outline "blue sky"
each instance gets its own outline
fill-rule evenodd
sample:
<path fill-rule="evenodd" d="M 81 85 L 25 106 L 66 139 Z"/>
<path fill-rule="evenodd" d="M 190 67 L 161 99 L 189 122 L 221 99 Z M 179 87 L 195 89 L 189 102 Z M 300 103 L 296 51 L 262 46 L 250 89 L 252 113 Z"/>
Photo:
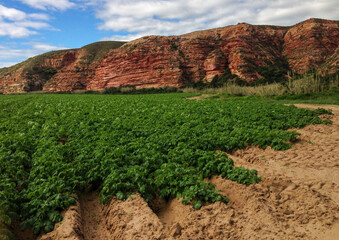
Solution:
<path fill-rule="evenodd" d="M 67 48 L 78 48 L 93 42 L 105 40 L 122 40 L 127 41 L 148 35 L 176 35 L 191 32 L 197 30 L 219 27 L 245 22 L 255 24 L 290 25 L 313 17 L 337 20 L 339 15 L 339 5 L 336 0 L 0 0 L 0 68 L 12 65 L 25 60 L 30 57 L 49 51 Z"/>

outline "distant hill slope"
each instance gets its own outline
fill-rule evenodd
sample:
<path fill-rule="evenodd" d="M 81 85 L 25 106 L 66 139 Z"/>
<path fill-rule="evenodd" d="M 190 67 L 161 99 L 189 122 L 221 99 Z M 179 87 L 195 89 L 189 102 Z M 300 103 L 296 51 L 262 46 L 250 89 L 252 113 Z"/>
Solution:
<path fill-rule="evenodd" d="M 29 59 L 23 62 L 8 68 L 4 68 L 0 69 L 0 91 L 9 92 L 37 91 L 42 90 L 47 86 L 51 87 L 60 84 L 60 90 L 65 89 L 70 90 L 83 89 L 87 82 L 88 75 L 92 75 L 96 67 L 104 57 L 108 54 L 110 50 L 121 47 L 126 42 L 107 41 L 105 42 L 98 42 L 87 45 L 79 49 L 71 49 L 48 52 Z"/>
<path fill-rule="evenodd" d="M 232 73 L 249 82 L 262 77 L 259 70 L 266 66 L 287 69 L 298 73 L 302 73 L 311 68 L 316 68 L 322 73 L 332 73 L 338 70 L 339 21 L 335 21 L 319 19 L 310 19 L 289 27 L 262 25 L 253 25 L 242 23 L 232 26 L 195 32 L 178 36 L 148 36 L 127 43 L 121 42 L 97 42 L 78 49 L 63 50 L 46 53 L 27 60 L 12 67 L 0 69 L 0 92 L 6 93 L 41 90 L 46 91 L 70 91 L 78 89 L 98 90 L 110 87 L 126 86 L 147 87 L 172 86 L 178 87 L 192 82 L 196 82 L 201 80 L 210 81 L 217 75 L 222 75 L 228 67 Z"/>

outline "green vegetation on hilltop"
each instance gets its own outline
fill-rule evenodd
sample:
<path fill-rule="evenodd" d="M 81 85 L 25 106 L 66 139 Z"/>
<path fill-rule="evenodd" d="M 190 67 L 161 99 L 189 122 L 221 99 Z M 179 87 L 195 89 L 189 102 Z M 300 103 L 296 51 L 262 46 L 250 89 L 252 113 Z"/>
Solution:
<path fill-rule="evenodd" d="M 42 65 L 46 59 L 51 58 L 56 56 L 61 55 L 65 53 L 71 49 L 66 49 L 62 50 L 52 51 L 30 58 L 23 62 L 24 70 L 26 72 L 36 67 L 40 67 L 41 63 Z"/>
<path fill-rule="evenodd" d="M 278 150 L 288 149 L 297 138 L 298 133 L 286 129 L 303 127 L 309 124 L 331 123 L 329 120 L 321 120 L 318 115 L 330 112 L 320 109 L 313 111 L 280 105 L 248 101 L 195 101 L 182 99 L 193 95 L 187 94 L 110 96 L 104 95 L 44 95 L 0 96 L 0 196 L 0 227 L 10 226 L 10 219 L 21 220 L 23 228 L 33 228 L 35 234 L 52 231 L 54 223 L 62 220 L 60 212 L 76 202 L 77 196 L 91 185 L 99 189 L 102 203 L 113 197 L 124 200 L 131 194 L 138 193 L 149 203 L 156 197 L 168 199 L 175 198 L 182 198 L 184 204 L 191 204 L 197 209 L 207 203 L 219 201 L 227 203 L 228 198 L 215 189 L 215 186 L 206 180 L 213 176 L 219 176 L 247 185 L 261 181 L 256 171 L 234 166 L 234 162 L 227 156 L 226 152 L 254 145 L 264 148 L 268 146 Z"/>
<path fill-rule="evenodd" d="M 48 58 L 52 58 L 58 55 L 65 54 L 66 52 L 75 49 L 64 49 L 62 50 L 52 51 L 45 53 L 39 55 L 28 59 L 27 60 L 10 67 L 0 68 L 0 78 L 22 67 L 24 70 L 24 72 L 31 72 L 35 68 L 39 68 L 42 63 Z M 90 63 L 101 60 L 109 50 L 118 48 L 122 46 L 125 42 L 113 41 L 104 41 L 100 42 L 96 42 L 85 46 L 81 48 L 86 50 L 88 54 L 86 58 Z"/>
<path fill-rule="evenodd" d="M 24 62 L 20 62 L 22 63 L 19 63 L 15 65 L 8 67 L 0 68 L 0 78 L 3 77 L 8 74 L 18 69 L 22 66 Z"/>
<path fill-rule="evenodd" d="M 127 42 L 113 41 L 99 41 L 101 42 L 96 42 L 85 46 L 81 48 L 86 50 L 88 54 L 86 56 L 84 60 L 86 60 L 88 64 L 91 64 L 93 62 L 97 62 L 101 60 L 109 51 L 110 50 L 118 48 Z"/>

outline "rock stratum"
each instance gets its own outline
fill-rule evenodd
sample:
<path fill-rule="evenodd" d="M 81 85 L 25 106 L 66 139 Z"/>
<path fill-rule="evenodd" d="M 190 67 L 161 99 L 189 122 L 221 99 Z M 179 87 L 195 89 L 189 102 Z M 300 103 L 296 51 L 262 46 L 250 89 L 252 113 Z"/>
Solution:
<path fill-rule="evenodd" d="M 130 86 L 140 88 L 170 86 L 179 87 L 191 83 L 201 81 L 212 81 L 214 76 L 223 74 L 228 68 L 232 73 L 249 82 L 255 81 L 261 77 L 258 68 L 265 66 L 284 66 L 295 73 L 301 73 L 314 68 L 323 74 L 337 72 L 339 63 L 339 21 L 335 21 L 313 18 L 292 26 L 287 27 L 263 25 L 252 25 L 245 23 L 214 29 L 195 32 L 178 36 L 148 36 L 129 42 L 97 42 L 78 49 L 63 50 L 51 52 L 40 55 L 8 68 L 0 68 L 0 92 L 7 93 L 37 91 L 50 91 L 48 92 L 83 90 L 99 90 L 111 87 Z"/>

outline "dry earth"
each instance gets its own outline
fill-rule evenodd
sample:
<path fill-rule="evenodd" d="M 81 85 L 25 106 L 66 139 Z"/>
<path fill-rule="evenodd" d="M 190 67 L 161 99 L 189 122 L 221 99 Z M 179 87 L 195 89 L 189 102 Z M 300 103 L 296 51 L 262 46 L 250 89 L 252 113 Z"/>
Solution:
<path fill-rule="evenodd" d="M 247 187 L 219 177 L 214 177 L 210 180 L 231 200 L 229 204 L 216 203 L 205 206 L 199 210 L 195 210 L 190 206 L 183 205 L 176 199 L 166 202 L 162 200 L 157 200 L 149 207 L 145 201 L 138 195 L 134 195 L 124 202 L 113 198 L 108 205 L 100 206 L 98 193 L 94 191 L 85 193 L 81 198 L 77 206 L 72 206 L 64 214 L 64 220 L 55 226 L 55 231 L 39 237 L 39 240 L 61 240 L 68 239 L 75 240 L 138 239 L 317 239 L 328 240 L 339 239 L 339 119 L 339 106 L 320 105 L 321 107 L 333 109 L 334 116 L 327 116 L 333 121 L 333 125 L 312 125 L 296 131 L 301 133 L 300 140 L 287 151 L 277 151 L 270 148 L 264 150 L 254 147 L 236 151 L 230 154 L 236 165 L 257 169 L 263 180 L 258 184 Z M 313 105 L 295 104 L 299 107 L 318 108 Z"/>

